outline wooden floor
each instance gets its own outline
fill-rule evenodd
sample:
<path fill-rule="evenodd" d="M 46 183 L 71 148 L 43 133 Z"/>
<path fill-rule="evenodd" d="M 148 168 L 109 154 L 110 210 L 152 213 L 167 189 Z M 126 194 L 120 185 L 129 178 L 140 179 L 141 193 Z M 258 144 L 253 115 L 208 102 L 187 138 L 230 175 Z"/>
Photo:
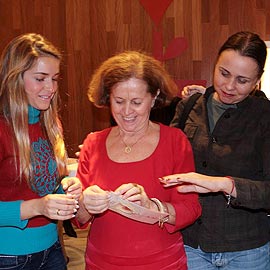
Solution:
<path fill-rule="evenodd" d="M 83 270 L 85 269 L 84 256 L 86 244 L 87 239 L 88 229 L 82 230 L 75 229 L 78 238 L 70 237 L 64 234 L 64 244 L 67 257 L 68 255 L 69 261 L 67 270 Z"/>

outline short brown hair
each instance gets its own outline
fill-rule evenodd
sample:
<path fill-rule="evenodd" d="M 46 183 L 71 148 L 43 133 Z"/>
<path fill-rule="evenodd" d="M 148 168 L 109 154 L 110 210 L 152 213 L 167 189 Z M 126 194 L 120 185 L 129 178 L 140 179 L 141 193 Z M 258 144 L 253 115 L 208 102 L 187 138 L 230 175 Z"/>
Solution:
<path fill-rule="evenodd" d="M 117 83 L 125 81 L 131 78 L 136 78 L 145 81 L 148 87 L 148 91 L 153 97 L 157 95 L 158 89 L 160 92 L 155 103 L 156 107 L 164 104 L 167 98 L 171 98 L 172 94 L 177 92 L 177 86 L 160 62 L 152 57 L 144 53 L 136 51 L 125 51 L 110 58 L 103 62 L 93 75 L 88 88 L 88 98 L 98 107 L 107 107 L 111 104 L 109 98 L 112 87 Z"/>

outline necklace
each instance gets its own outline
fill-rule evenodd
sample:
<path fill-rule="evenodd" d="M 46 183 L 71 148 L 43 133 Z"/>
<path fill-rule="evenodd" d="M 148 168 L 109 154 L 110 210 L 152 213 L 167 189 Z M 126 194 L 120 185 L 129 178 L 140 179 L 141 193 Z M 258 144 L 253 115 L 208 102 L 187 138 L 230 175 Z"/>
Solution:
<path fill-rule="evenodd" d="M 125 146 L 124 151 L 127 155 L 128 154 L 132 151 L 132 149 L 134 146 L 135 145 L 147 134 L 149 126 L 148 125 L 146 132 L 136 140 L 133 144 L 129 145 L 125 142 L 121 135 L 120 130 L 119 131 L 119 135 L 122 142 Z"/>

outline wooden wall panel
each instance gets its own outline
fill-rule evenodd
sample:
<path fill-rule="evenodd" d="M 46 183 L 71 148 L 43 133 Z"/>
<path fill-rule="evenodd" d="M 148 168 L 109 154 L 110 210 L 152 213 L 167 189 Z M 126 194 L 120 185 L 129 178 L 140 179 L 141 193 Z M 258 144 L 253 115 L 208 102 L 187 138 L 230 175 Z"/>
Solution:
<path fill-rule="evenodd" d="M 63 51 L 64 60 L 62 69 L 63 79 L 60 84 L 62 104 L 61 112 L 69 154 L 73 156 L 78 144 L 82 142 L 88 132 L 103 129 L 109 125 L 109 110 L 95 108 L 87 99 L 87 87 L 92 74 L 102 61 L 120 51 L 133 49 L 153 53 L 155 49 L 161 48 L 160 56 L 166 53 L 169 45 L 173 40 L 181 37 L 186 40 L 188 47 L 180 54 L 175 57 L 163 61 L 165 66 L 174 79 L 181 80 L 206 80 L 207 86 L 211 84 L 212 71 L 218 49 L 229 35 L 237 31 L 244 30 L 254 31 L 260 34 L 263 39 L 270 40 L 270 1 L 266 0 L 172 0 L 162 16 L 158 25 L 153 19 L 153 9 L 146 11 L 142 5 L 146 0 L 8 0 L 0 0 L 0 51 L 14 37 L 20 34 L 28 32 L 37 32 L 44 35 Z M 160 8 L 163 0 L 151 0 L 155 10 Z M 160 43 L 153 43 L 153 36 L 161 38 Z"/>

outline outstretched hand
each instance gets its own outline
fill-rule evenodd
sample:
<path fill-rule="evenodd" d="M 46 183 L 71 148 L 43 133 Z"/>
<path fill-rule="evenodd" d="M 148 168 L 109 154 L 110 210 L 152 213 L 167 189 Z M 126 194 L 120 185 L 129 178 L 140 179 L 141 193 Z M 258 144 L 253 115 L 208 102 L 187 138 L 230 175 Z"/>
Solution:
<path fill-rule="evenodd" d="M 165 176 L 161 178 L 160 179 L 161 183 L 166 187 L 174 185 L 178 185 L 177 190 L 182 193 L 187 193 L 192 192 L 203 193 L 216 192 L 223 191 L 229 193 L 230 187 L 227 186 L 231 184 L 231 180 L 226 177 L 219 177 L 209 176 L 193 172 L 188 173 L 178 174 L 177 174 Z"/>

